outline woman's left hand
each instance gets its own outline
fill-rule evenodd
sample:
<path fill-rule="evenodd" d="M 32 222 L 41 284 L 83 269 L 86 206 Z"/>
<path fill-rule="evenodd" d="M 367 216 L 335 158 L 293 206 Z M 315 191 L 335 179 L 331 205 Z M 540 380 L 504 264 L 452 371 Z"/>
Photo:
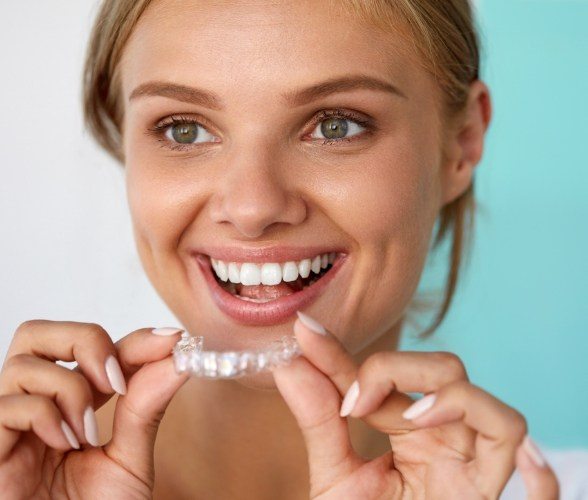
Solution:
<path fill-rule="evenodd" d="M 312 321 L 304 323 L 298 318 L 294 325 L 294 332 L 304 355 L 273 371 L 276 385 L 293 413 L 304 435 L 309 461 L 311 499 L 331 500 L 416 498 L 497 499 L 517 466 L 525 482 L 529 500 L 553 500 L 558 498 L 558 482 L 552 470 L 528 441 L 526 420 L 519 412 L 469 382 L 463 363 L 456 355 L 446 352 L 410 352 L 384 351 L 373 354 L 359 367 L 338 339 L 328 331 L 323 335 L 313 332 Z M 391 451 L 373 460 L 362 457 L 352 448 L 347 419 L 341 417 L 340 410 L 350 409 L 357 387 L 360 393 L 350 414 L 389 436 Z M 427 395 L 415 403 L 406 392 L 419 392 Z M 341 399 L 349 390 L 349 395 L 341 406 Z M 315 330 L 323 328 L 317 324 Z"/>

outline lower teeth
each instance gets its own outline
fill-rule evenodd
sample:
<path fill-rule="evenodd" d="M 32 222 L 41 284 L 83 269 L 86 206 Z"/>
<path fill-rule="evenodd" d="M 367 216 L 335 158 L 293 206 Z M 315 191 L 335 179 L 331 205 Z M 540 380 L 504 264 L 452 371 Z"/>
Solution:
<path fill-rule="evenodd" d="M 263 303 L 275 300 L 277 300 L 278 299 L 273 299 L 259 298 L 261 299 L 246 297 L 247 296 L 242 296 L 238 294 L 234 291 L 232 291 L 233 296 L 234 296 L 242 300 L 259 303 Z M 299 291 L 301 291 L 316 282 L 318 278 L 310 281 L 308 285 L 303 286 L 302 290 Z M 293 293 L 297 293 L 299 292 L 295 292 Z"/>

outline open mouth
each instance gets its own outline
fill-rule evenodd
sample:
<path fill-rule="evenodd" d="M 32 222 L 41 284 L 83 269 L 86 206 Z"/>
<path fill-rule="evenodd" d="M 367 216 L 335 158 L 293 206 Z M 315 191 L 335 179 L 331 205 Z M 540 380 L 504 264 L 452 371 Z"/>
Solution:
<path fill-rule="evenodd" d="M 314 284 L 329 272 L 340 255 L 332 251 L 331 253 L 319 255 L 311 259 L 304 259 L 297 262 L 293 261 L 281 263 L 255 264 L 251 263 L 228 263 L 210 258 L 212 273 L 219 286 L 235 297 L 244 301 L 260 303 L 268 302 L 300 292 Z"/>
<path fill-rule="evenodd" d="M 348 258 L 348 252 L 338 250 L 318 255 L 313 258 L 304 258 L 300 261 L 258 263 L 246 262 L 242 263 L 218 260 L 205 253 L 199 252 L 194 253 L 195 261 L 207 284 L 213 301 L 224 314 L 239 324 L 251 326 L 268 326 L 290 321 L 296 312 L 310 306 L 318 298 L 322 295 L 332 281 L 337 277 Z"/>

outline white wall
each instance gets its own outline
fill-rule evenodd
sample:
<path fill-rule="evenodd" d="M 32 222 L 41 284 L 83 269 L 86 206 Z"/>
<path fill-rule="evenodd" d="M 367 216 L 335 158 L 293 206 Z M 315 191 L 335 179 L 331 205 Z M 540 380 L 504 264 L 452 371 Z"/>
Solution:
<path fill-rule="evenodd" d="M 93 0 L 3 1 L 0 10 L 0 171 L 0 352 L 3 358 L 15 329 L 23 321 L 36 318 L 100 323 L 116 339 L 137 328 L 162 325 L 177 325 L 176 321 L 156 294 L 145 276 L 135 250 L 126 199 L 123 170 L 95 145 L 83 130 L 81 111 L 81 74 L 84 53 L 97 2 Z"/>

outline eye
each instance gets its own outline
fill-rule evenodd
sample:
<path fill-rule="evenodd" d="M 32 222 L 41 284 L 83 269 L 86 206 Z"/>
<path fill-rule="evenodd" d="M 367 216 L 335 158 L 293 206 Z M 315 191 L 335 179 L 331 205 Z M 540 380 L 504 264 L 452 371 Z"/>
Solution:
<path fill-rule="evenodd" d="M 310 137 L 317 139 L 323 139 L 323 144 L 328 144 L 338 142 L 348 142 L 356 140 L 356 137 L 364 130 L 371 132 L 371 126 L 369 121 L 348 112 L 340 110 L 322 111 L 317 118 L 320 121 Z M 313 135 L 317 130 L 320 135 L 318 136 Z M 351 133 L 351 137 L 347 136 Z"/>
<path fill-rule="evenodd" d="M 195 122 L 182 121 L 167 126 L 164 135 L 170 142 L 174 142 L 181 145 L 195 144 L 201 142 L 208 142 L 210 141 L 214 142 L 215 137 L 211 134 L 203 127 L 199 123 Z"/>
<path fill-rule="evenodd" d="M 148 129 L 148 132 L 154 135 L 164 148 L 181 151 L 188 151 L 203 144 L 221 142 L 218 138 L 212 134 L 198 121 L 194 117 L 179 115 L 175 115 L 162 120 L 153 127 Z M 326 144 L 356 141 L 375 131 L 375 126 L 370 119 L 346 110 L 334 109 L 321 111 L 312 119 L 317 126 L 319 136 L 310 135 L 311 138 L 322 140 L 322 144 Z M 361 134 L 363 128 L 366 132 Z"/>

